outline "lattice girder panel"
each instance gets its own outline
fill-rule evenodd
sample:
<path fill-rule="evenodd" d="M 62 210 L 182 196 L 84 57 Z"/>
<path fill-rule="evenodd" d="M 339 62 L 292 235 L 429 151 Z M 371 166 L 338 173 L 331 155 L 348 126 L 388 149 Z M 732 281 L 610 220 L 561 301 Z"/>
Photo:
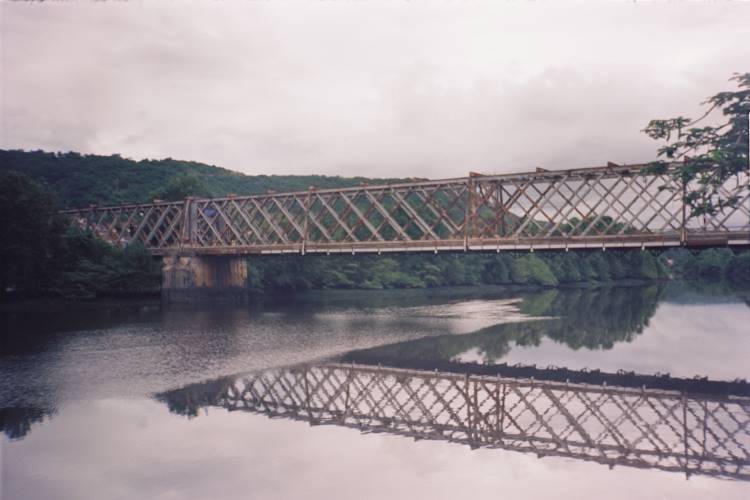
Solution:
<path fill-rule="evenodd" d="M 682 225 L 681 200 L 681 192 L 671 175 L 665 175 L 637 176 L 632 176 L 625 189 L 614 201 L 615 210 L 619 215 L 619 220 L 625 224 L 632 232 L 646 234 L 678 233 Z"/>
<path fill-rule="evenodd" d="M 557 236 L 570 236 L 564 226 L 567 217 L 583 219 L 589 215 L 582 203 L 584 199 L 586 186 L 574 178 L 556 177 L 511 178 L 500 181 L 485 181 L 480 178 L 474 181 L 475 187 L 472 203 L 471 233 L 473 237 L 484 238 L 500 237 L 525 238 Z"/>
<path fill-rule="evenodd" d="M 252 199 L 230 199 L 224 201 L 222 209 L 227 220 L 229 220 L 235 231 L 229 231 L 227 227 L 222 233 L 222 240 L 235 238 L 243 245 L 267 245 L 278 240 L 273 237 L 273 229 L 268 223 L 264 222 L 265 217 L 258 209 Z M 196 215 L 200 214 L 199 219 L 199 228 L 198 235 L 211 234 L 216 229 L 216 223 L 221 219 L 218 210 L 212 208 L 210 203 L 203 204 L 198 202 L 195 212 Z M 203 242 L 206 238 L 198 238 Z M 236 233 L 236 235 L 227 233 Z"/>
<path fill-rule="evenodd" d="M 408 241 L 424 239 L 425 230 L 416 223 L 421 219 L 398 190 L 386 189 L 382 189 L 375 191 L 367 191 L 366 198 L 371 203 L 365 216 L 378 219 L 372 221 L 378 233 L 387 241 Z"/>
<path fill-rule="evenodd" d="M 403 227 L 407 222 L 390 194 L 382 189 L 377 190 L 371 189 L 362 189 L 349 196 L 342 193 L 342 196 L 352 199 L 347 214 L 355 228 L 355 231 L 363 231 L 365 227 L 372 235 L 371 241 L 409 241 L 410 239 Z M 361 241 L 367 241 L 365 232 Z"/>
<path fill-rule="evenodd" d="M 238 236 L 231 230 L 235 229 L 225 213 L 223 200 L 201 200 L 199 201 L 194 201 L 189 208 L 191 220 L 191 240 L 199 246 L 208 247 L 216 246 L 219 247 L 225 247 L 230 246 L 230 242 Z"/>
<path fill-rule="evenodd" d="M 270 239 L 274 238 L 274 243 L 301 243 L 304 238 L 305 210 L 305 206 L 301 206 L 297 195 L 291 194 L 289 195 L 273 195 L 261 200 L 257 203 L 259 216 L 263 215 L 265 217 L 264 221 L 269 227 L 268 235 Z"/>
<path fill-rule="evenodd" d="M 686 229 L 691 232 L 718 233 L 730 231 L 750 231 L 750 175 L 744 174 L 737 177 L 729 179 L 722 185 L 718 187 L 719 194 L 711 198 L 712 204 L 720 208 L 714 213 L 708 213 L 693 215 L 688 207 L 687 212 Z M 699 180 L 694 180 L 687 184 L 685 195 L 689 197 L 691 193 L 700 193 L 702 188 Z M 735 199 L 735 203 L 731 205 L 726 204 L 722 205 L 719 200 Z"/>
<path fill-rule="evenodd" d="M 495 180 L 478 177 L 473 180 L 471 211 L 471 237 L 476 238 L 567 238 L 579 236 L 607 236 L 639 233 L 648 234 L 674 233 L 681 228 L 681 193 L 673 188 L 674 182 L 670 175 L 646 175 L 627 171 L 615 172 L 602 170 L 581 172 L 571 171 L 556 175 L 511 178 Z"/>
<path fill-rule="evenodd" d="M 196 200 L 191 203 L 191 215 L 194 219 L 192 240 L 200 246 L 231 246 L 282 245 L 299 243 L 304 239 L 305 208 L 300 204 L 299 195 L 290 194 L 281 196 L 264 196 L 242 197 L 208 200 Z"/>
<path fill-rule="evenodd" d="M 85 230 L 90 230 L 99 238 L 111 244 L 119 246 L 125 246 L 135 241 L 143 243 L 147 248 L 156 249 L 170 248 L 179 246 L 184 220 L 184 202 L 174 202 L 112 207 L 92 208 L 68 211 L 64 212 L 73 225 Z"/>
<path fill-rule="evenodd" d="M 428 234 L 434 234 L 444 240 L 460 240 L 464 238 L 466 230 L 465 225 L 469 200 L 469 190 L 466 182 L 452 182 L 448 183 L 430 184 L 405 188 L 403 196 L 413 200 L 412 209 L 419 214 Z"/>
<path fill-rule="evenodd" d="M 329 244 L 338 243 L 356 243 L 377 240 L 377 233 L 368 220 L 364 218 L 362 210 L 367 208 L 362 206 L 356 206 L 352 200 L 352 194 L 335 191 L 318 192 L 312 191 L 308 207 L 308 242 Z"/>
<path fill-rule="evenodd" d="M 463 239 L 463 219 L 465 215 L 465 185 L 428 185 L 422 186 L 394 187 L 386 186 L 336 191 L 310 191 L 307 241 L 308 245 L 339 243 L 389 243 L 427 241 L 431 242 Z"/>
<path fill-rule="evenodd" d="M 608 387 L 377 368 L 358 365 L 325 365 L 268 371 L 236 379 L 226 394 L 216 397 L 223 406 L 278 416 L 353 427 L 369 432 L 387 432 L 427 439 L 440 439 L 467 444 L 569 457 L 603 463 L 655 468 L 692 474 L 709 474 L 750 480 L 750 399 L 737 397 L 719 398 L 688 397 L 676 392 Z"/>
<path fill-rule="evenodd" d="M 716 456 L 721 457 L 729 463 L 743 463 L 750 454 L 750 443 L 742 437 L 750 433 L 750 406 L 746 403 L 740 405 L 730 404 L 720 401 L 687 401 L 684 414 L 686 421 L 690 423 L 686 441 L 691 452 L 690 458 L 698 460 L 706 456 Z"/>

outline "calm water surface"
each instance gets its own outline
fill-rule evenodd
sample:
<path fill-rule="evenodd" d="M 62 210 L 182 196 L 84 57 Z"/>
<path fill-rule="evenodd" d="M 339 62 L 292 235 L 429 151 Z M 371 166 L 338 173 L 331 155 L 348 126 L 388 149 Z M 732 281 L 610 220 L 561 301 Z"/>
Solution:
<path fill-rule="evenodd" d="M 748 377 L 750 308 L 747 293 L 655 286 L 514 293 L 495 288 L 447 289 L 436 291 L 318 293 L 241 306 L 165 307 L 152 303 L 40 307 L 22 312 L 2 311 L 3 344 L 0 354 L 1 498 L 10 499 L 430 498 L 550 498 L 749 498 L 750 490 L 748 455 L 750 408 L 745 400 L 679 399 L 626 394 L 615 388 L 559 390 L 546 385 L 475 383 L 473 396 L 460 384 L 469 382 L 430 372 L 393 375 L 390 366 L 440 366 L 515 365 L 654 374 L 727 380 Z M 683 446 L 682 437 L 666 423 L 692 428 L 684 446 L 700 448 L 703 457 L 675 467 L 669 458 L 646 455 L 611 463 L 600 456 L 617 452 L 617 440 L 630 440 L 648 448 Z M 614 409 L 620 416 L 591 435 L 585 447 L 566 453 L 529 453 L 527 435 L 544 440 L 550 431 L 567 443 L 600 415 L 591 408 Z M 432 415 L 436 425 L 398 428 L 390 415 Z M 447 398 L 465 397 L 478 404 L 442 412 L 459 400 L 439 401 L 437 389 Z M 516 442 L 491 433 L 500 429 L 525 429 Z M 508 393 L 507 421 L 500 425 L 500 388 Z M 439 422 L 451 421 L 462 427 L 455 432 Z M 357 359 L 356 370 L 339 364 Z M 718 474 L 713 458 L 724 457 Z M 648 418 L 662 422 L 647 430 Z M 496 401 L 498 411 L 486 409 Z M 521 406 L 509 406 L 513 397 Z"/>

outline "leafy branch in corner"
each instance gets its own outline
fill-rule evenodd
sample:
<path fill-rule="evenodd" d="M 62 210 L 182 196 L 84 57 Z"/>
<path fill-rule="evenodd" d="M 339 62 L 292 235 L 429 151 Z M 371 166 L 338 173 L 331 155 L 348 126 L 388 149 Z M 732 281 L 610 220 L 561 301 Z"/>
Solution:
<path fill-rule="evenodd" d="M 658 151 L 658 156 L 663 159 L 654 162 L 645 169 L 645 173 L 662 174 L 668 172 L 670 165 L 680 161 L 678 168 L 672 170 L 674 179 L 678 185 L 689 186 L 682 196 L 690 211 L 690 217 L 719 214 L 726 208 L 732 208 L 743 202 L 748 193 L 748 115 L 750 111 L 750 73 L 738 74 L 729 79 L 737 83 L 739 90 L 721 92 L 709 98 L 701 104 L 708 108 L 700 117 L 694 120 L 684 117 L 651 120 L 643 132 L 653 139 L 667 142 Z M 723 118 L 715 125 L 705 124 L 706 119 L 720 111 Z"/>

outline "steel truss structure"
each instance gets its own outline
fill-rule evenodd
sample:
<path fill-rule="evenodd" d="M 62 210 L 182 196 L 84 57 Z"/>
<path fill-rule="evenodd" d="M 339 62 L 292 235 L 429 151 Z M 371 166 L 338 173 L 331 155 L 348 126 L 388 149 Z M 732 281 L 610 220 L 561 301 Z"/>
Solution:
<path fill-rule="evenodd" d="M 230 379 L 216 392 L 201 399 L 201 403 L 277 417 L 306 421 L 314 425 L 329 424 L 358 429 L 363 432 L 384 432 L 421 439 L 441 440 L 465 444 L 473 448 L 484 447 L 536 453 L 539 457 L 559 456 L 601 463 L 612 467 L 618 465 L 746 480 L 750 480 L 750 398 L 733 396 L 715 397 L 666 391 L 420 371 L 345 364 L 330 364 L 268 371 Z"/>
<path fill-rule="evenodd" d="M 750 191 L 746 178 L 721 188 L 722 195 L 735 197 L 740 202 L 713 215 L 691 217 L 682 199 L 696 187 L 678 184 L 674 176 L 675 164 L 658 173 L 649 172 L 645 165 L 613 166 L 493 176 L 473 175 L 465 178 L 334 189 L 311 189 L 307 191 L 104 207 L 63 211 L 73 224 L 89 229 L 113 244 L 123 245 L 138 240 L 155 253 L 186 251 L 205 254 L 313 253 L 468 250 L 496 250 L 605 247 L 645 247 L 750 244 Z"/>

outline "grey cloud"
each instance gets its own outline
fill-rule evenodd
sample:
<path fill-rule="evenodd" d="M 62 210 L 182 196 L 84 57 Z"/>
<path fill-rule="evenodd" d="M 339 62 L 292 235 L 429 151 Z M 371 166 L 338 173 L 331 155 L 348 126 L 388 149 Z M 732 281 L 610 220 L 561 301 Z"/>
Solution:
<path fill-rule="evenodd" d="M 204 161 L 248 173 L 321 174 L 441 177 L 464 175 L 467 171 L 504 172 L 540 166 L 557 168 L 652 159 L 657 146 L 639 132 L 650 118 L 697 114 L 701 99 L 726 87 L 731 72 L 747 70 L 747 49 L 739 44 L 750 18 L 750 4 L 557 4 L 288 3 L 186 4 L 177 9 L 173 3 L 33 4 L 3 4 L 2 101 L 2 148 L 73 150 L 138 158 L 171 157 Z"/>

